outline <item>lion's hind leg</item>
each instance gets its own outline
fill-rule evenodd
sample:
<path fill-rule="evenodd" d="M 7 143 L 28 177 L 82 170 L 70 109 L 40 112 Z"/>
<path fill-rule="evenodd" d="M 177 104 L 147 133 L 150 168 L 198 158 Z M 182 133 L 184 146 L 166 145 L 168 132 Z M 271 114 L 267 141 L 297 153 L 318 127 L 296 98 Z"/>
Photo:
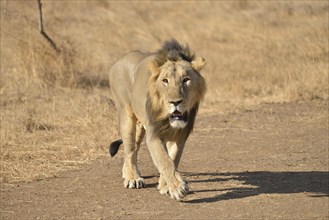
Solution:
<path fill-rule="evenodd" d="M 137 152 L 138 152 L 140 148 L 140 146 L 144 138 L 146 130 L 145 132 L 145 130 L 142 123 L 138 121 L 136 125 L 136 144 L 137 150 L 136 148 Z"/>

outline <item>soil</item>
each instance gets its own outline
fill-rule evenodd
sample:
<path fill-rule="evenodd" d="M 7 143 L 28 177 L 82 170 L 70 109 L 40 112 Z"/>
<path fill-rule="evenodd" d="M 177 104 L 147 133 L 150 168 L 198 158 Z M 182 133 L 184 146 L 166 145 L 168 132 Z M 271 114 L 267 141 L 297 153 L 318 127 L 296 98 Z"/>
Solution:
<path fill-rule="evenodd" d="M 33 182 L 1 186 L 1 219 L 169 219 L 328 219 L 329 202 L 328 141 L 328 102 L 314 101 L 306 103 L 282 104 L 264 104 L 259 109 L 227 114 L 199 114 L 194 131 L 187 144 L 180 166 L 180 170 L 189 182 L 190 192 L 180 203 L 160 194 L 156 190 L 158 175 L 145 145 L 140 149 L 139 159 L 140 169 L 146 181 L 147 187 L 143 189 L 124 189 L 121 174 L 123 155 L 122 148 L 114 158 L 107 155 L 77 170 L 62 173 L 56 177 Z"/>

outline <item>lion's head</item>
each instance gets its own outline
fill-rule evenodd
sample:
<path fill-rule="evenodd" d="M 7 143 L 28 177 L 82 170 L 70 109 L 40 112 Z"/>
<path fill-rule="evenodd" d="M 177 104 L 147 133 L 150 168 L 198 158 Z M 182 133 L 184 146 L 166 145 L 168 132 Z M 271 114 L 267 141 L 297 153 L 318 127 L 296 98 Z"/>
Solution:
<path fill-rule="evenodd" d="M 151 64 L 150 68 L 151 72 L 151 76 L 148 83 L 149 88 L 149 97 L 153 114 L 156 121 L 162 121 L 162 124 L 169 121 L 170 127 L 176 129 L 180 129 L 186 127 L 190 117 L 193 117 L 193 121 L 200 102 L 203 98 L 206 90 L 205 81 L 199 71 L 202 69 L 205 64 L 204 58 L 196 57 L 191 52 L 188 46 L 181 46 L 175 39 L 164 43 L 163 47 L 156 54 L 155 59 Z"/>

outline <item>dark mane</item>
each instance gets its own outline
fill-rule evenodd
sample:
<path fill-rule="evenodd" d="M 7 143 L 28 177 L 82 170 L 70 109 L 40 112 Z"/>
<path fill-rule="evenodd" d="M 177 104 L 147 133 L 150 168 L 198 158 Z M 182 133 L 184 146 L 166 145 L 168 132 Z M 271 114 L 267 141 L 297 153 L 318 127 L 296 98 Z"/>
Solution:
<path fill-rule="evenodd" d="M 156 60 L 158 66 L 162 66 L 167 60 L 173 61 L 184 60 L 190 62 L 194 59 L 194 55 L 190 50 L 189 46 L 187 45 L 181 45 L 176 39 L 172 39 L 168 41 L 165 41 L 162 47 L 162 48 L 157 51 Z"/>

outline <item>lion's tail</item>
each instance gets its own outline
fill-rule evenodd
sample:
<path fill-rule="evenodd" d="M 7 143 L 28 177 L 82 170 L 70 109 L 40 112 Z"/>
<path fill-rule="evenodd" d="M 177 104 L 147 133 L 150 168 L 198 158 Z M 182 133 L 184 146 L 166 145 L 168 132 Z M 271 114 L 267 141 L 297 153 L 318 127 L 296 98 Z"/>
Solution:
<path fill-rule="evenodd" d="M 123 142 L 122 139 L 118 139 L 120 140 L 117 140 L 111 143 L 109 147 L 109 152 L 111 156 L 111 157 L 115 156 L 118 151 L 118 150 L 120 146 Z"/>

